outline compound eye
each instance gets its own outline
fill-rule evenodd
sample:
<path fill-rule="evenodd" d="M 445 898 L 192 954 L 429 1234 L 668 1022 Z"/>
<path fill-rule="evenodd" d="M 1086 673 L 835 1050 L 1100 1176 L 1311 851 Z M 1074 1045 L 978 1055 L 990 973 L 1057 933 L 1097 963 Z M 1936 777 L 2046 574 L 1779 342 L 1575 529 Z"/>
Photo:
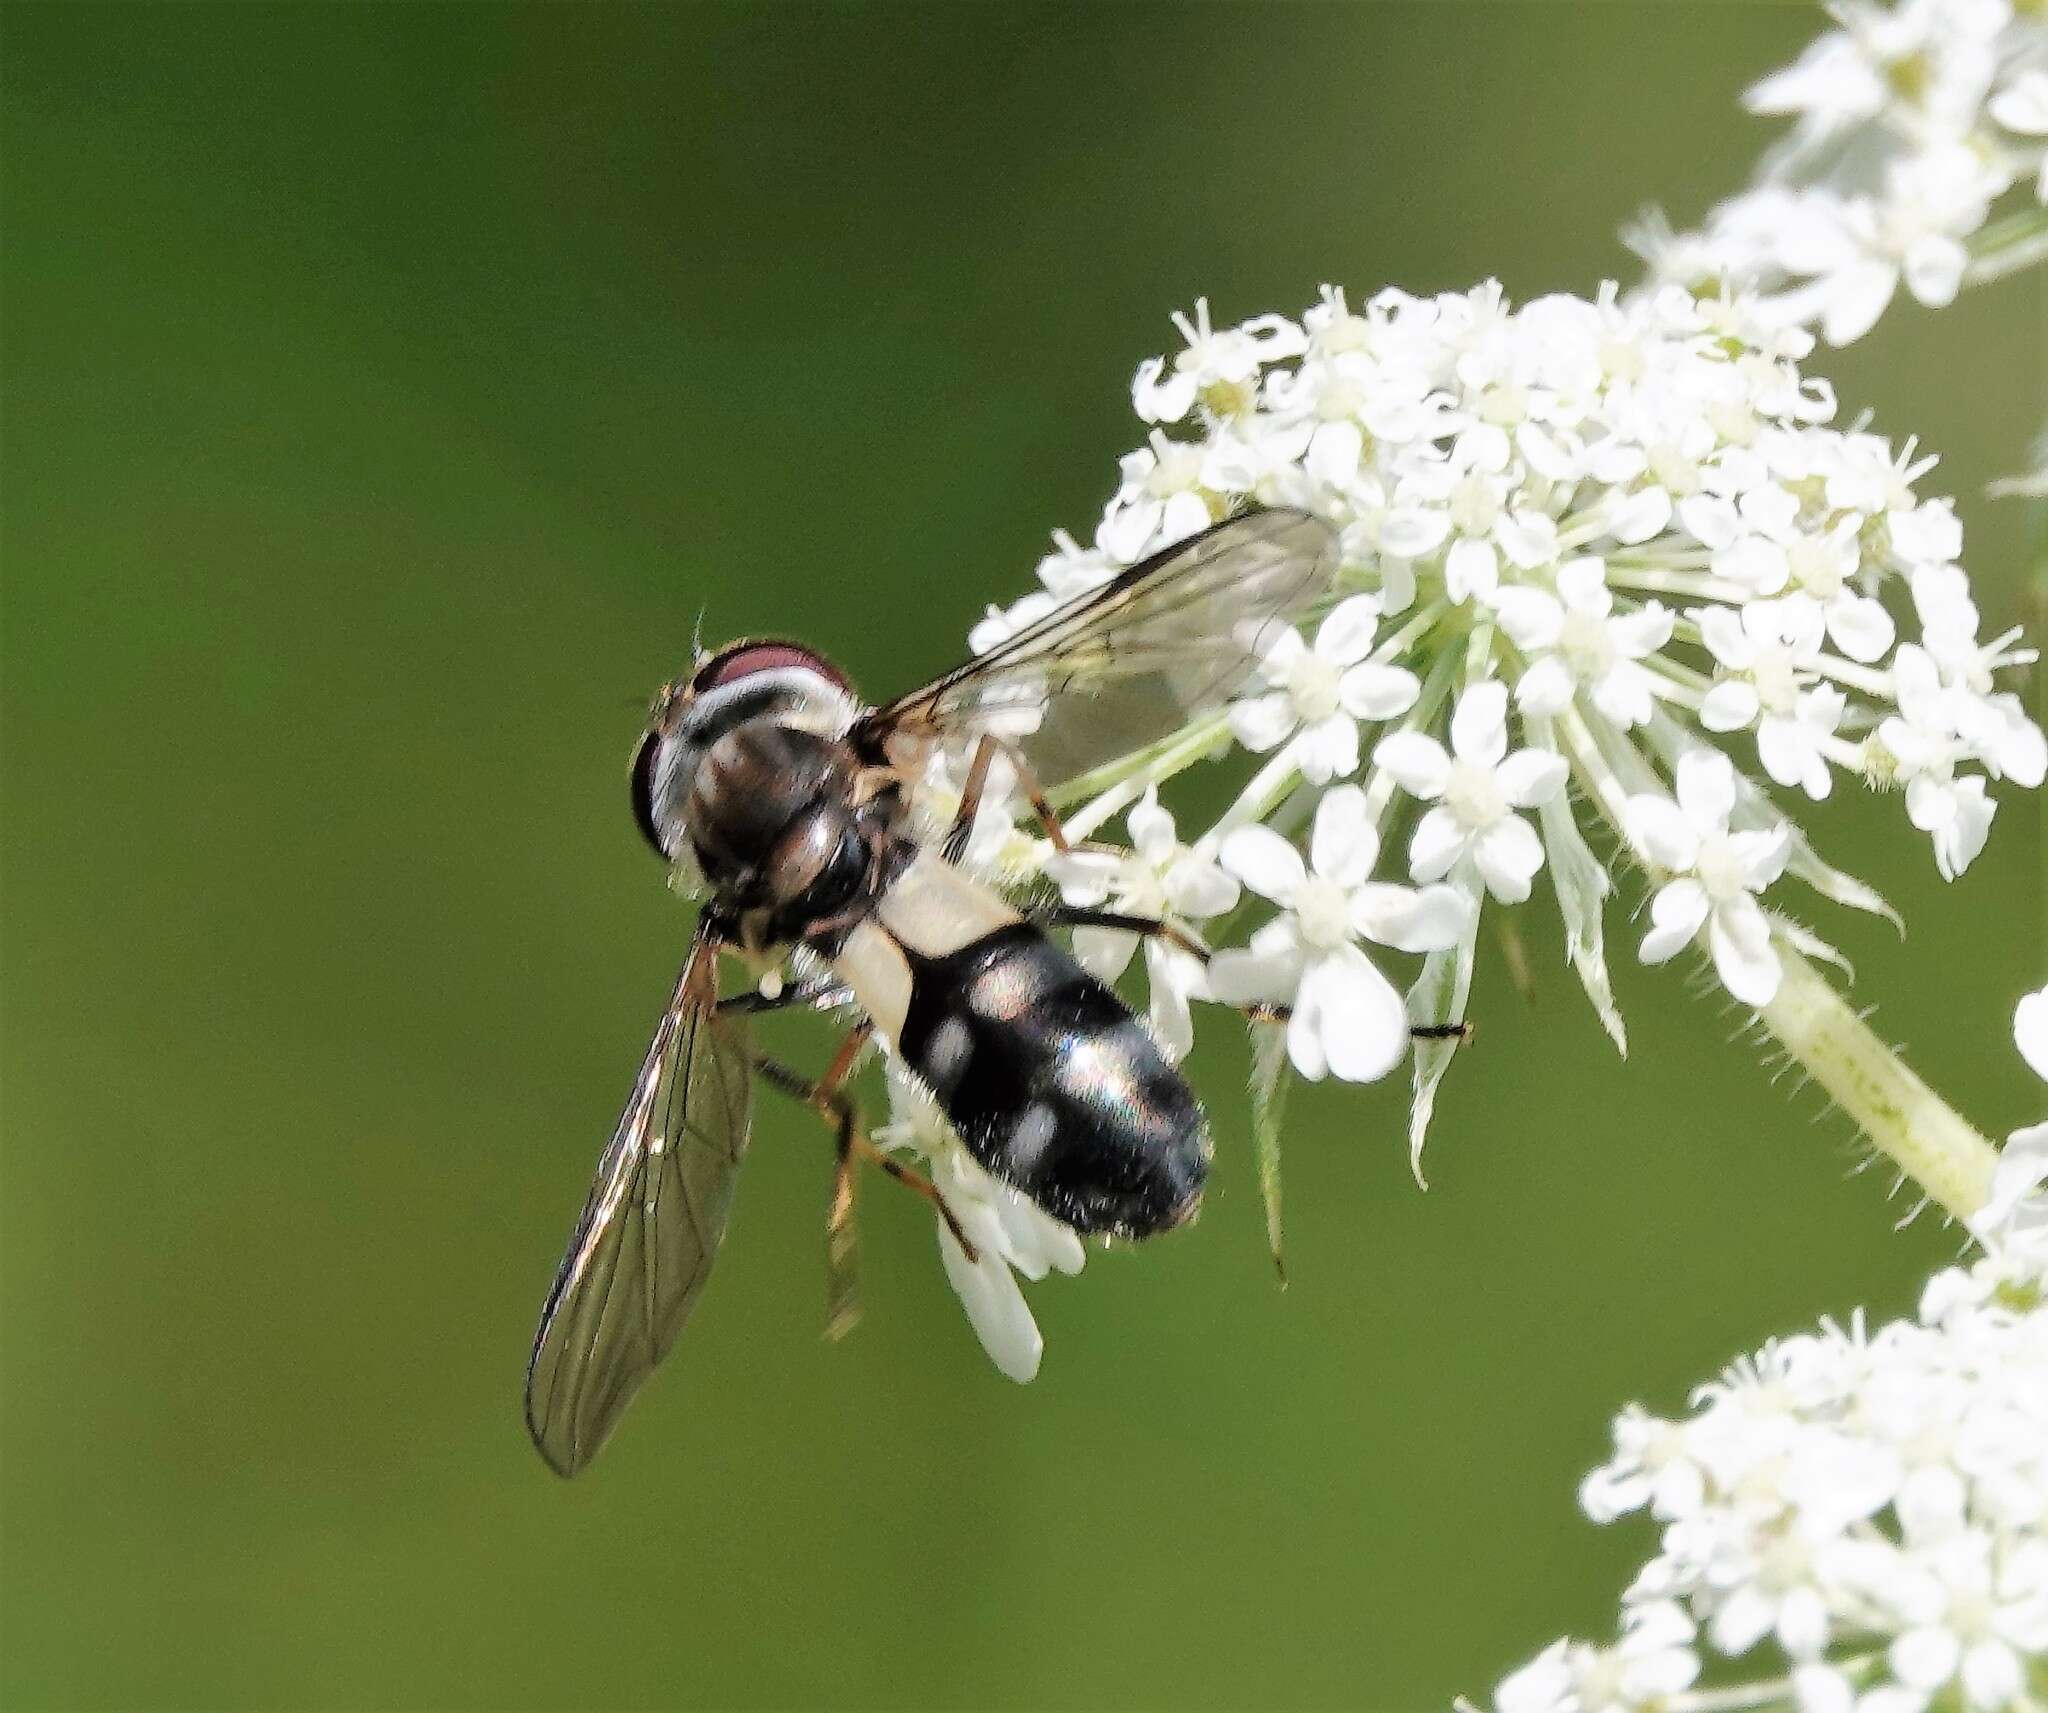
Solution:
<path fill-rule="evenodd" d="M 670 859 L 655 812 L 656 771 L 663 739 L 659 732 L 649 732 L 642 740 L 632 763 L 630 782 L 634 818 L 643 835 L 664 860 Z"/>
<path fill-rule="evenodd" d="M 727 685 L 756 673 L 789 668 L 811 671 L 844 691 L 852 688 L 846 676 L 825 658 L 800 644 L 776 639 L 735 643 L 711 656 L 697 670 L 690 682 L 691 692 L 699 694 Z"/>

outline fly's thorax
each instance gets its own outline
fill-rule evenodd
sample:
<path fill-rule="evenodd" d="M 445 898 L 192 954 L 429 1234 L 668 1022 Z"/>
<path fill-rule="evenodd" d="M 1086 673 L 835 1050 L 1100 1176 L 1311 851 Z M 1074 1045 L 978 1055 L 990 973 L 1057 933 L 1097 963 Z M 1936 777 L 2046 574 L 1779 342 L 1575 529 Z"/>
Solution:
<path fill-rule="evenodd" d="M 868 908 L 886 884 L 900 814 L 894 793 L 862 799 L 862 766 L 843 741 L 772 721 L 757 719 L 728 732 L 707 749 L 685 806 L 684 823 L 691 850 L 718 900 L 747 943 L 766 946 L 798 941 L 831 941 Z"/>

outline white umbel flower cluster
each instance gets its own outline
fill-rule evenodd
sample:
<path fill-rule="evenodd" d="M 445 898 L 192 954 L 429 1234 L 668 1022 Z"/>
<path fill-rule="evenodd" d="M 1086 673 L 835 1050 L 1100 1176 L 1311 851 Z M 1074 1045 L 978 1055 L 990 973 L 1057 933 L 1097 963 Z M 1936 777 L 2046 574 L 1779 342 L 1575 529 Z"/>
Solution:
<path fill-rule="evenodd" d="M 1896 795 L 1945 878 L 1960 876 L 1986 841 L 1999 780 L 2034 788 L 2048 771 L 2048 743 L 1999 675 L 2034 660 L 2012 629 L 1985 636 L 1951 503 L 1918 488 L 1934 461 L 1861 427 L 1837 428 L 1831 387 L 1800 368 L 1813 340 L 1745 293 L 1552 296 L 1515 308 L 1494 284 L 1429 298 L 1388 289 L 1358 308 L 1332 287 L 1298 321 L 1271 314 L 1218 329 L 1205 306 L 1176 321 L 1186 347 L 1140 366 L 1132 398 L 1145 430 L 1086 546 L 1061 532 L 1032 592 L 976 625 L 970 646 L 985 652 L 1136 562 L 1252 505 L 1306 509 L 1338 532 L 1341 570 L 1322 606 L 1269 633 L 1255 674 L 1233 705 L 1089 777 L 1081 795 L 1057 803 L 1075 850 L 1057 856 L 1021 810 L 1006 762 L 991 772 L 966 860 L 1010 886 L 1055 885 L 1071 905 L 1161 921 L 1169 932 L 1143 942 L 1117 926 L 1080 932 L 1076 952 L 1105 979 L 1143 968 L 1153 1031 L 1176 1058 L 1220 1005 L 1255 1020 L 1255 1129 L 1277 1246 L 1277 1118 L 1287 1077 L 1368 1082 L 1410 1065 L 1415 1167 L 1468 1004 L 1482 912 L 1555 897 L 1568 959 L 1616 1045 L 1626 1044 L 1606 965 L 1611 851 L 1648 879 L 1641 960 L 1660 964 L 1695 949 L 1735 999 L 1770 1018 L 1793 959 L 1834 955 L 1799 919 L 1814 899 L 1889 916 L 1870 887 L 1820 858 L 1794 812 L 1843 788 Z M 1035 1369 L 1038 1337 L 1013 1280 L 1065 1264 L 1066 1246 L 1008 1221 L 975 1270 L 947 1255 L 977 1328 L 1007 1373 Z M 1206 826 L 1181 826 L 1160 795 L 1174 774 L 1241 750 L 1250 783 Z M 963 1157 L 934 1114 L 915 1109 L 896 1128 L 949 1183 Z M 917 805 L 935 828 L 948 823 L 961 794 L 961 757 L 941 753 Z M 990 1200 L 969 1177 L 958 1188 L 970 1205 Z"/>
<path fill-rule="evenodd" d="M 1648 262 L 1654 283 L 1704 287 L 1731 280 L 1759 291 L 1761 311 L 1783 322 L 1817 326 L 1834 345 L 1860 338 L 1903 288 L 1924 306 L 1946 306 L 1965 285 L 2018 270 L 2048 256 L 2048 12 L 2014 0 L 1843 0 L 1830 8 L 1838 26 L 1812 42 L 1795 63 L 1762 79 L 1745 96 L 1752 112 L 1793 119 L 1793 129 L 1765 158 L 1753 187 L 1713 208 L 1700 231 L 1677 235 L 1654 217 L 1629 237 Z"/>
<path fill-rule="evenodd" d="M 1614 1457 L 1585 1479 L 1580 1502 L 1595 1522 L 1646 1511 L 1661 1528 L 1659 1546 L 1625 1593 L 1619 1641 L 1606 1648 L 1562 1639 L 1499 1684 L 1496 1713 L 1585 1713 L 1783 1707 L 1802 1713 L 2030 1713 L 2048 1701 L 2048 1195 L 2048 1124 L 2014 1134 L 2000 1163 L 1998 1193 L 1974 1226 L 1987 1256 L 1929 1280 L 1915 1316 L 1869 1328 L 1860 1317 L 1771 1343 L 1695 1393 L 1691 1414 L 1670 1421 L 1631 1407 L 1614 1423 Z M 2015 1030 L 2031 1064 L 2048 1074 L 2048 989 L 2022 1002 Z"/>
<path fill-rule="evenodd" d="M 1611 878 L 1596 851 L 1617 847 L 1649 875 L 1655 895 L 1642 957 L 1659 962 L 1695 944 L 1743 1003 L 1766 1007 L 1778 987 L 1781 949 L 1827 953 L 1794 918 L 1803 896 L 1884 913 L 1871 889 L 1820 860 L 1788 807 L 1846 788 L 1898 793 L 1944 876 L 1960 875 L 1983 844 L 1994 812 L 1991 782 L 2041 783 L 2048 745 L 1997 674 L 2034 658 L 2010 632 L 1984 637 L 1952 504 L 1918 491 L 1933 461 L 1861 428 L 1837 428 L 1832 389 L 1800 368 L 1812 337 L 1774 324 L 1751 295 L 1550 296 L 1517 308 L 1493 285 L 1428 298 L 1387 290 L 1358 308 L 1332 287 L 1297 321 L 1270 315 L 1218 330 L 1205 307 L 1177 320 L 1186 348 L 1141 365 L 1132 398 L 1147 428 L 1086 548 L 1061 535 L 1033 593 L 976 629 L 981 646 L 1247 504 L 1302 507 L 1340 530 L 1342 573 L 1326 607 L 1269 640 L 1259 675 L 1215 729 L 1159 745 L 1066 812 L 1070 832 L 1096 837 L 1128 808 L 1132 853 L 1051 870 L 1076 903 L 1133 897 L 1222 950 L 1206 972 L 1189 960 L 1150 959 L 1160 1032 L 1180 1052 L 1203 1000 L 1275 1007 L 1295 1074 L 1371 1080 L 1408 1058 L 1406 1026 L 1463 1019 L 1481 909 L 1555 894 L 1573 967 L 1619 1043 L 1603 947 Z M 1243 794 L 1204 832 L 1176 832 L 1156 796 L 1166 777 L 1235 744 L 1259 763 Z M 1416 1051 L 1416 1147 L 1451 1046 L 1434 1041 Z M 1368 959 L 1367 946 L 1423 956 L 1402 1008 Z"/>

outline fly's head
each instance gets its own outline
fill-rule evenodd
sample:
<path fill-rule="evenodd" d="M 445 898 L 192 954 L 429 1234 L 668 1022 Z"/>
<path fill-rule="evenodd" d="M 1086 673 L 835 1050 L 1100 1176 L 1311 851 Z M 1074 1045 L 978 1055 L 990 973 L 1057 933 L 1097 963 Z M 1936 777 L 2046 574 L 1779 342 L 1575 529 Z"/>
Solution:
<path fill-rule="evenodd" d="M 656 851 L 673 864 L 695 867 L 699 854 L 691 837 L 692 805 L 707 756 L 727 737 L 756 721 L 833 740 L 844 734 L 860 707 L 846 675 L 826 658 L 803 646 L 789 641 L 749 639 L 700 655 L 691 673 L 664 686 L 656 696 L 630 771 L 635 821 Z"/>

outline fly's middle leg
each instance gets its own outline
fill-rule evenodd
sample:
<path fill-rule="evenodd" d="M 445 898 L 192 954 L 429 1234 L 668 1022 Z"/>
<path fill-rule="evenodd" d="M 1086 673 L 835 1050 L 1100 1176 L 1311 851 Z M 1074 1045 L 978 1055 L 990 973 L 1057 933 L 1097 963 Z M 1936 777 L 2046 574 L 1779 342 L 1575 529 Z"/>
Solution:
<path fill-rule="evenodd" d="M 859 1317 L 856 1214 L 857 1164 L 867 1162 L 932 1204 L 971 1263 L 979 1254 L 932 1181 L 879 1148 L 862 1131 L 857 1106 L 845 1088 L 872 1031 L 865 1022 L 849 1032 L 823 1077 L 813 1080 L 771 1058 L 757 1057 L 755 1067 L 769 1084 L 812 1110 L 829 1126 L 834 1135 L 834 1173 L 827 1218 L 828 1305 L 826 1335 L 836 1340 L 852 1329 Z"/>

